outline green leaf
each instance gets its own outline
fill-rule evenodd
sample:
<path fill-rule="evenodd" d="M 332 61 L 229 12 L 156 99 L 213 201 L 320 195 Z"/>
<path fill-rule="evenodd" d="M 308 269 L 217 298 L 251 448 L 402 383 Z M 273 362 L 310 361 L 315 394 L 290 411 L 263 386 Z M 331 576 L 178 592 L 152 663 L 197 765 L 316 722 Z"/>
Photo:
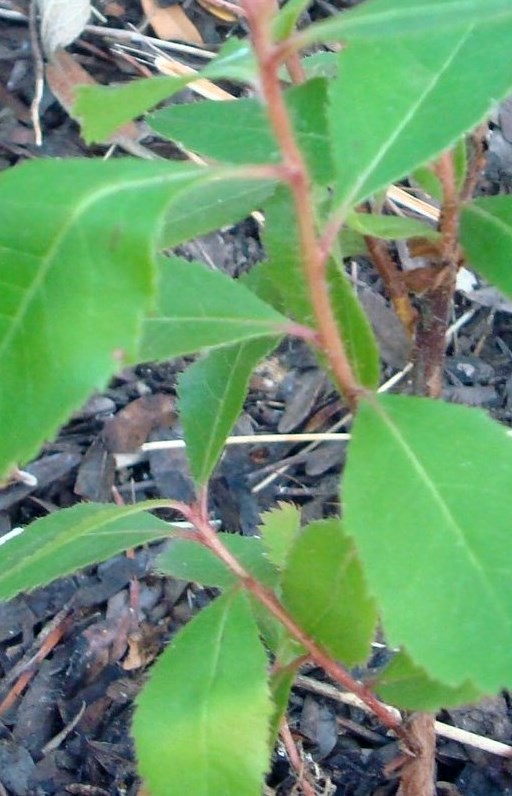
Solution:
<path fill-rule="evenodd" d="M 442 188 L 438 177 L 429 166 L 419 166 L 418 168 L 413 170 L 410 176 L 415 183 L 428 195 L 436 200 L 440 203 L 442 200 Z"/>
<path fill-rule="evenodd" d="M 361 568 L 352 541 L 344 532 L 338 519 L 311 522 L 298 537 L 288 556 L 287 564 L 282 575 L 283 602 L 299 625 L 334 657 L 339 658 L 346 664 L 354 664 L 365 659 L 368 655 L 377 617 L 374 602 L 368 595 Z"/>
<path fill-rule="evenodd" d="M 482 694 L 469 682 L 465 683 L 458 687 L 450 687 L 436 681 L 429 677 L 422 668 L 414 664 L 410 658 L 404 651 L 400 651 L 378 676 L 377 682 L 372 684 L 372 688 L 382 700 L 406 710 L 436 712 L 442 708 L 448 708 L 475 702 L 481 698 Z"/>
<path fill-rule="evenodd" d="M 273 36 L 276 41 L 281 41 L 288 38 L 294 31 L 296 25 L 301 14 L 310 4 L 312 0 L 288 0 L 285 6 L 281 8 L 273 20 L 272 25 Z"/>
<path fill-rule="evenodd" d="M 178 257 L 159 257 L 161 277 L 157 305 L 144 323 L 139 359 L 149 360 L 168 359 L 181 355 L 195 352 L 208 347 L 217 347 L 255 338 L 270 337 L 278 338 L 284 333 L 287 319 L 259 299 L 241 284 L 218 271 L 212 271 L 199 262 L 188 262 Z"/>
<path fill-rule="evenodd" d="M 512 197 L 504 195 L 476 199 L 462 208 L 460 223 L 460 241 L 471 264 L 480 274 L 508 295 L 512 295 Z"/>
<path fill-rule="evenodd" d="M 321 77 L 334 78 L 337 73 L 339 60 L 336 52 L 318 51 L 303 58 L 301 63 L 305 73 L 308 78 Z"/>
<path fill-rule="evenodd" d="M 156 568 L 167 575 L 211 587 L 225 589 L 234 585 L 238 581 L 230 571 L 210 550 L 193 540 L 173 539 L 165 551 L 157 557 Z M 254 578 L 271 587 L 275 584 L 277 576 L 275 570 L 266 557 L 261 540 L 255 537 L 245 537 L 235 534 L 219 532 L 217 536 L 224 546 L 232 553 Z"/>
<path fill-rule="evenodd" d="M 11 539 L 2 546 L 2 568 L 0 572 L 0 600 L 6 600 L 21 591 L 30 590 L 89 565 L 106 559 L 122 551 L 172 534 L 174 529 L 171 525 L 144 511 L 146 509 L 159 507 L 158 500 L 122 507 L 89 503 L 58 511 L 33 522 L 19 535 Z"/>
<path fill-rule="evenodd" d="M 264 205 L 266 222 L 262 237 L 269 260 L 265 269 L 265 276 L 273 281 L 276 290 L 281 294 L 286 311 L 300 323 L 314 325 L 313 314 L 301 267 L 302 256 L 298 240 L 294 210 L 289 194 L 285 188 L 277 188 L 275 195 Z M 334 312 L 353 368 L 360 383 L 371 388 L 379 383 L 379 356 L 377 346 L 368 320 L 343 269 L 331 259 L 328 265 L 327 275 Z"/>
<path fill-rule="evenodd" d="M 178 192 L 208 176 L 198 167 L 180 164 L 143 162 L 128 159 L 106 162 L 72 159 L 66 162 L 38 161 L 5 171 L 0 177 L 0 250 L 2 290 L 0 296 L 0 423 L 2 430 L 0 473 L 16 461 L 28 460 L 45 438 L 49 438 L 94 389 L 102 389 L 123 360 L 135 357 L 142 319 L 153 298 L 155 277 L 154 248 L 156 233 L 167 205 Z"/>
<path fill-rule="evenodd" d="M 352 229 L 364 235 L 393 240 L 407 239 L 413 237 L 423 237 L 431 239 L 439 239 L 440 235 L 430 226 L 418 220 L 410 218 L 388 215 L 373 214 L 356 212 L 351 212 L 347 217 L 347 225 Z"/>
<path fill-rule="evenodd" d="M 266 512 L 261 515 L 261 522 L 258 529 L 269 559 L 278 569 L 282 569 L 285 565 L 288 553 L 294 541 L 300 530 L 301 514 L 300 509 L 292 503 L 278 503 L 276 507 Z"/>
<path fill-rule="evenodd" d="M 190 78 L 156 76 L 156 77 L 134 80 L 122 85 L 104 86 L 84 85 L 76 88 L 77 98 L 72 108 L 72 117 L 80 123 L 82 137 L 87 144 L 104 142 L 123 124 L 141 115 L 144 111 L 184 88 L 190 82 Z"/>
<path fill-rule="evenodd" d="M 510 543 L 510 484 L 512 442 L 505 429 L 477 410 L 422 398 L 388 395 L 361 402 L 354 425 L 343 484 L 344 516 L 346 531 L 353 535 L 370 588 L 378 601 L 387 637 L 392 646 L 404 646 L 415 663 L 424 668 L 430 677 L 455 687 L 469 680 L 482 691 L 490 694 L 512 683 L 512 547 Z"/>
<path fill-rule="evenodd" d="M 250 83 L 254 81 L 256 72 L 254 58 L 247 42 L 239 41 L 233 38 L 224 45 L 215 59 L 198 73 L 182 77 L 164 77 L 160 76 L 131 81 L 120 86 L 93 86 L 85 85 L 77 88 L 77 98 L 72 109 L 72 117 L 80 122 L 82 134 L 86 143 L 103 142 L 121 125 L 133 119 L 179 91 L 198 78 L 218 79 L 223 78 Z"/>
<path fill-rule="evenodd" d="M 270 681 L 270 687 L 274 709 L 270 724 L 270 739 L 272 747 L 276 743 L 279 733 L 282 720 L 286 713 L 290 695 L 296 673 L 294 669 L 286 668 L 288 669 L 279 669 L 271 674 Z"/>
<path fill-rule="evenodd" d="M 251 374 L 257 363 L 277 345 L 277 340 L 260 339 L 238 344 L 209 352 L 185 370 L 179 378 L 178 389 L 180 418 L 183 425 L 187 456 L 193 478 L 199 484 L 206 484 L 221 454 L 226 438 L 241 412 Z"/>
<path fill-rule="evenodd" d="M 148 124 L 159 134 L 209 159 L 235 164 L 264 164 L 281 162 L 281 154 L 270 127 L 263 105 L 257 99 L 245 98 L 233 102 L 203 101 L 191 104 L 171 106 L 155 112 L 148 117 Z M 297 137 L 298 144 L 302 149 L 315 180 L 320 184 L 326 184 L 332 177 L 332 167 L 325 111 L 327 100 L 327 82 L 321 78 L 315 78 L 297 87 L 290 88 L 284 96 Z"/>
<path fill-rule="evenodd" d="M 137 699 L 133 727 L 139 770 L 153 796 L 169 796 L 169 792 L 201 796 L 257 796 L 261 794 L 262 780 L 269 763 L 268 731 L 272 710 L 266 675 L 267 662 L 245 594 L 235 591 L 222 596 L 203 610 L 176 635 L 151 670 L 151 678 Z"/>
<path fill-rule="evenodd" d="M 488 112 L 492 104 L 506 94 L 512 84 L 512 63 L 510 59 L 512 36 L 512 10 L 510 21 L 459 30 L 447 30 L 440 26 L 437 32 L 401 38 L 354 42 L 341 52 L 338 76 L 331 84 L 331 103 L 330 118 L 333 152 L 337 169 L 336 200 L 340 214 L 398 179 L 453 145 L 465 131 L 475 126 Z M 368 124 L 368 113 L 372 115 L 372 124 Z"/>
<path fill-rule="evenodd" d="M 505 26 L 512 20 L 512 9 L 508 0 L 418 0 L 368 0 L 357 7 L 309 27 L 297 36 L 297 46 L 303 47 L 328 40 L 350 41 L 361 39 L 382 39 L 399 35 L 423 33 L 432 35 L 450 28 L 463 28 L 475 22 L 495 21 Z"/>
<path fill-rule="evenodd" d="M 160 240 L 160 247 L 165 248 L 172 248 L 182 241 L 191 239 L 228 225 L 238 222 L 249 216 L 251 212 L 260 207 L 275 189 L 275 183 L 268 181 L 247 181 L 230 179 L 224 182 L 220 180 L 194 187 L 180 195 L 179 200 L 169 206 Z"/>
<path fill-rule="evenodd" d="M 240 281 L 257 296 L 280 312 L 285 313 L 285 304 L 280 290 L 274 277 L 274 271 L 272 263 L 267 261 L 263 261 L 255 264 L 250 270 L 239 277 Z"/>

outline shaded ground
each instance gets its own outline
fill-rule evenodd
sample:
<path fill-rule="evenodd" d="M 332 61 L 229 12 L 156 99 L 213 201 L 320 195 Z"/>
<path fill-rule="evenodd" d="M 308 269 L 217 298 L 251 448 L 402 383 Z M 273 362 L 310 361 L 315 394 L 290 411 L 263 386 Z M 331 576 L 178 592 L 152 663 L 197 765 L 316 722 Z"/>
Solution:
<path fill-rule="evenodd" d="M 156 576 L 151 568 L 159 546 L 110 561 L 0 606 L 0 794 L 45 796 L 142 794 L 135 776 L 132 747 L 128 732 L 133 698 L 144 681 L 145 671 L 169 637 L 213 595 L 197 586 Z M 131 502 L 157 496 L 188 500 L 192 491 L 182 451 L 155 451 L 132 460 L 113 456 L 123 451 L 134 452 L 143 442 L 181 437 L 173 410 L 175 380 L 185 361 L 162 365 L 143 365 L 120 373 L 103 395 L 93 397 L 27 469 L 37 478 L 37 485 L 18 483 L 0 492 L 0 534 L 5 534 L 37 517 L 84 500 Z M 211 492 L 211 512 L 223 529 L 253 535 L 261 512 L 279 500 L 291 500 L 302 506 L 305 521 L 337 512 L 339 473 L 344 457 L 343 443 L 324 443 L 313 448 L 283 442 L 228 447 L 214 477 Z M 318 692 L 321 673 L 311 669 L 292 697 L 288 719 L 320 793 L 386 796 L 397 791 L 392 765 L 398 754 L 397 746 L 371 718 Z M 452 339 L 445 374 L 445 398 L 488 409 L 507 424 L 512 416 L 512 307 L 479 286 L 469 297 L 459 291 L 454 319 L 468 318 Z M 47 89 L 41 107 L 43 147 L 34 147 L 29 110 L 35 76 L 26 22 L 0 17 L 0 170 L 31 157 L 93 155 L 104 151 L 86 149 L 75 126 Z M 345 410 L 303 345 L 287 341 L 253 376 L 245 409 L 234 433 L 328 431 L 344 418 Z M 438 741 L 439 793 L 472 796 L 512 793 L 511 763 L 452 741 Z M 214 233 L 186 247 L 185 253 L 237 275 L 263 256 L 255 222 L 250 220 L 220 233 Z M 407 364 L 405 344 L 382 297 L 378 281 L 361 261 L 359 275 L 364 284 L 363 294 L 382 345 L 383 380 Z M 72 49 L 78 60 L 100 80 L 110 82 L 140 75 L 141 65 L 126 54 L 115 54 L 104 38 L 86 34 Z M 509 696 L 504 695 L 470 711 L 454 711 L 440 718 L 499 740 L 512 743 Z M 509 118 L 503 113 L 493 126 L 487 171 L 479 190 L 492 193 L 510 191 L 512 165 Z M 189 4 L 191 17 L 209 44 L 215 45 L 241 28 L 221 23 L 199 5 Z M 295 780 L 284 754 L 278 751 L 268 785 L 279 794 L 291 794 Z M 141 21 L 139 4 L 127 1 L 109 21 L 118 29 Z M 350 3 L 315 3 L 312 14 L 323 14 Z M 168 153 L 168 143 L 148 141 L 160 155 Z M 386 652 L 376 647 L 372 667 L 381 664 Z M 0 10 L 18 10 L 18 3 L 0 2 Z M 406 376 L 395 389 L 408 389 Z"/>

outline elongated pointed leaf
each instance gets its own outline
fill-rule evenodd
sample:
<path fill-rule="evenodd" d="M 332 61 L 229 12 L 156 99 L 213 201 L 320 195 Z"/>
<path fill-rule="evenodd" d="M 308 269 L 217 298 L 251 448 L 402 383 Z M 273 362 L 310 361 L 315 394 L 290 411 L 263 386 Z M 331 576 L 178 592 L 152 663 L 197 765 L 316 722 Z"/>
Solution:
<path fill-rule="evenodd" d="M 191 621 L 171 642 L 151 670 L 151 678 L 138 698 L 133 726 L 139 770 L 153 796 L 169 796 L 170 792 L 200 796 L 259 796 L 269 757 L 268 736 L 272 710 L 266 675 L 267 661 L 244 593 L 233 592 L 220 597 Z"/>
<path fill-rule="evenodd" d="M 188 105 L 178 105 L 159 110 L 148 117 L 148 123 L 159 134 L 205 157 L 227 163 L 239 164 L 254 163 L 280 163 L 282 156 L 269 124 L 264 107 L 257 99 L 245 98 L 234 102 L 203 101 Z M 332 167 L 325 111 L 327 99 L 327 85 L 324 79 L 316 78 L 286 91 L 284 96 L 297 137 L 297 141 L 303 152 L 315 180 L 320 184 L 328 183 L 332 177 Z"/>
<path fill-rule="evenodd" d="M 198 262 L 189 262 L 174 256 L 167 258 L 159 258 L 161 276 L 157 304 L 154 310 L 145 320 L 139 355 L 140 360 L 167 359 L 180 355 L 196 352 L 204 348 L 217 347 L 255 338 L 273 338 L 277 340 L 284 333 L 287 319 L 259 299 L 240 283 L 217 271 L 213 271 Z"/>
<path fill-rule="evenodd" d="M 339 519 L 311 522 L 298 537 L 288 556 L 287 563 L 282 575 L 283 602 L 300 626 L 335 657 L 347 664 L 359 663 L 367 657 L 376 622 L 376 608 L 367 591 L 361 567 L 353 544 L 343 531 Z"/>
<path fill-rule="evenodd" d="M 184 88 L 190 81 L 185 77 L 171 77 L 158 76 L 137 80 L 118 86 L 102 86 L 84 85 L 76 89 L 77 98 L 72 109 L 73 116 L 80 124 L 83 137 L 87 144 L 104 142 L 117 128 L 140 115 L 163 100 Z"/>
<path fill-rule="evenodd" d="M 275 189 L 275 184 L 268 181 L 254 181 L 230 180 L 207 183 L 191 189 L 181 195 L 178 201 L 169 207 L 159 242 L 162 248 L 170 248 L 185 240 L 191 239 L 245 219 L 253 211 L 259 208 Z"/>
<path fill-rule="evenodd" d="M 21 591 L 30 590 L 75 571 L 80 568 L 106 559 L 122 551 L 172 534 L 173 527 L 143 510 L 159 506 L 153 502 L 122 507 L 89 503 L 56 512 L 33 522 L 19 535 L 11 539 L 1 547 L 0 600 L 6 600 Z"/>
<path fill-rule="evenodd" d="M 319 77 L 317 76 L 332 78 L 337 74 L 338 64 L 339 60 L 335 52 L 323 51 L 318 51 L 301 59 L 301 63 L 305 73 L 308 78 Z"/>
<path fill-rule="evenodd" d="M 294 669 L 282 669 L 272 674 L 270 681 L 270 685 L 274 710 L 270 725 L 270 739 L 272 744 L 275 744 L 280 730 L 282 720 L 286 713 L 295 675 Z"/>
<path fill-rule="evenodd" d="M 395 240 L 406 239 L 412 237 L 425 237 L 431 239 L 437 239 L 440 237 L 439 233 L 430 226 L 422 222 L 415 219 L 396 216 L 364 213 L 352 212 L 347 218 L 347 225 L 353 230 L 362 234 L 386 239 Z"/>
<path fill-rule="evenodd" d="M 153 250 L 161 216 L 172 197 L 204 175 L 197 167 L 180 164 L 142 162 L 128 159 L 106 163 L 83 160 L 33 162 L 7 171 L 0 176 L 0 249 L 2 289 L 0 295 L 0 423 L 2 430 L 0 473 L 13 462 L 27 460 L 94 388 L 102 388 L 123 360 L 135 357 L 142 318 L 152 301 L 155 285 Z"/>
<path fill-rule="evenodd" d="M 460 224 L 460 239 L 471 265 L 483 276 L 505 293 L 512 296 L 512 197 L 508 195 L 480 198 L 463 207 Z"/>
<path fill-rule="evenodd" d="M 206 586 L 224 589 L 232 587 L 238 580 L 231 572 L 211 551 L 196 542 L 183 539 L 173 539 L 165 551 L 158 556 L 156 566 L 163 573 L 176 578 L 196 582 Z M 218 538 L 228 550 L 232 553 L 254 578 L 271 587 L 275 584 L 277 577 L 276 571 L 266 557 L 261 540 L 255 537 L 244 537 L 236 534 L 219 532 Z"/>
<path fill-rule="evenodd" d="M 272 26 L 273 32 L 275 39 L 279 41 L 288 38 L 292 33 L 301 14 L 310 4 L 312 0 L 289 0 L 284 7 L 280 9 L 273 21 Z"/>
<path fill-rule="evenodd" d="M 468 680 L 488 694 L 512 683 L 512 548 L 510 544 L 510 480 L 512 469 L 512 441 L 505 429 L 485 416 L 481 411 L 419 398 L 392 395 L 362 402 L 355 421 L 344 480 L 344 514 L 346 530 L 353 535 L 370 587 L 377 598 L 390 644 L 405 647 L 412 659 L 434 679 L 457 687 Z"/>
<path fill-rule="evenodd" d="M 298 321 L 310 325 L 314 323 L 312 310 L 301 267 L 302 257 L 297 234 L 296 220 L 290 196 L 284 188 L 280 188 L 265 205 L 266 224 L 263 235 L 263 242 L 270 261 L 265 264 L 265 278 L 271 280 L 282 299 L 285 310 Z M 360 383 L 375 388 L 379 379 L 379 358 L 377 346 L 368 320 L 342 268 L 332 260 L 328 264 L 327 275 L 334 312 L 352 366 Z"/>
<path fill-rule="evenodd" d="M 275 347 L 277 340 L 262 339 L 247 342 L 210 352 L 203 358 L 198 360 L 181 375 L 178 388 L 180 417 L 184 428 L 184 434 L 187 445 L 187 455 L 192 475 L 198 484 L 206 483 L 222 451 L 225 440 L 241 411 L 252 371 L 258 362 Z"/>
<path fill-rule="evenodd" d="M 340 53 L 338 77 L 331 83 L 331 107 L 330 116 L 334 158 L 337 166 L 336 201 L 344 211 L 452 146 L 465 131 L 475 126 L 488 112 L 492 103 L 506 94 L 512 85 L 512 64 L 510 60 L 510 48 L 512 40 L 512 15 L 509 21 L 475 27 L 466 26 L 461 30 L 447 30 L 440 25 L 438 31 L 400 38 L 353 42 Z M 488 58 L 489 49 L 493 50 L 493 59 Z M 368 113 L 372 114 L 372 123 L 368 124 Z"/>
<path fill-rule="evenodd" d="M 279 503 L 276 508 L 262 514 L 258 530 L 261 535 L 269 560 L 280 569 L 284 567 L 288 554 L 300 530 L 301 513 L 298 507 L 290 503 Z"/>
<path fill-rule="evenodd" d="M 327 40 L 353 41 L 359 39 L 380 39 L 406 34 L 432 34 L 450 28 L 461 28 L 476 22 L 496 21 L 504 25 L 512 21 L 512 10 L 508 0 L 440 0 L 368 0 L 355 8 L 312 26 L 301 32 L 299 40 L 302 47 Z"/>
<path fill-rule="evenodd" d="M 391 661 L 379 675 L 376 683 L 371 685 L 373 689 L 381 699 L 403 709 L 436 712 L 441 709 L 475 702 L 483 695 L 470 683 L 465 683 L 458 687 L 453 688 L 442 684 L 429 677 L 421 667 L 416 666 L 405 652 L 399 651 Z"/>
<path fill-rule="evenodd" d="M 103 142 L 121 125 L 133 119 L 179 91 L 198 78 L 225 78 L 246 83 L 253 82 L 256 71 L 254 58 L 247 42 L 236 40 L 233 36 L 221 49 L 217 57 L 200 72 L 181 77 L 156 77 L 133 80 L 120 86 L 93 86 L 85 85 L 77 89 L 77 98 L 72 110 L 73 117 L 80 122 L 83 136 L 87 143 Z"/>

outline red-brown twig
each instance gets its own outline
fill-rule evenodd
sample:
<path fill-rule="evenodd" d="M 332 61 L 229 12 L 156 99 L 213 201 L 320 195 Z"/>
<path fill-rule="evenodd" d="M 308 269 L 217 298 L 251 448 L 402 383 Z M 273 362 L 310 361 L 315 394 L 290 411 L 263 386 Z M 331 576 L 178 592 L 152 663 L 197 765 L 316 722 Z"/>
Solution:
<path fill-rule="evenodd" d="M 305 767 L 297 748 L 287 721 L 284 717 L 281 722 L 280 733 L 281 740 L 285 748 L 291 766 L 295 772 L 297 777 L 297 784 L 301 789 L 304 796 L 315 796 L 315 789 L 308 780 L 305 773 Z"/>
<path fill-rule="evenodd" d="M 417 314 L 412 306 L 402 272 L 398 269 L 391 256 L 384 241 L 371 236 L 365 236 L 364 240 L 374 265 L 382 280 L 386 291 L 390 299 L 396 314 L 410 337 L 413 335 Z"/>
<path fill-rule="evenodd" d="M 55 647 L 63 636 L 71 624 L 70 607 L 67 606 L 52 619 L 47 628 L 42 631 L 39 637 L 40 646 L 36 653 L 27 661 L 23 660 L 23 668 L 16 681 L 0 704 L 0 716 L 11 707 L 24 690 L 37 671 L 37 664 L 41 662 Z M 17 673 L 20 669 L 16 667 Z"/>
<path fill-rule="evenodd" d="M 436 162 L 436 172 L 443 190 L 443 197 L 439 225 L 441 235 L 440 260 L 434 264 L 434 278 L 419 301 L 419 315 L 416 332 L 414 359 L 415 365 L 413 378 L 415 393 L 436 398 L 440 396 L 442 385 L 442 373 L 446 343 L 446 334 L 455 287 L 459 255 L 458 239 L 459 203 L 453 161 L 451 152 L 446 152 Z"/>
<path fill-rule="evenodd" d="M 317 240 L 313 208 L 310 193 L 308 171 L 296 142 L 284 101 L 278 74 L 282 51 L 273 42 L 271 36 L 271 22 L 274 0 L 241 0 L 249 26 L 254 50 L 259 63 L 260 89 L 269 121 L 281 150 L 284 173 L 283 177 L 290 189 L 294 202 L 305 277 L 321 344 L 335 378 L 350 407 L 354 410 L 358 398 L 363 391 L 352 371 L 343 342 L 340 337 L 331 304 L 325 273 L 326 259 Z"/>
<path fill-rule="evenodd" d="M 199 534 L 201 542 L 224 563 L 240 582 L 241 586 L 251 593 L 285 628 L 307 651 L 312 660 L 319 666 L 323 668 L 332 679 L 359 697 L 378 718 L 382 724 L 394 732 L 406 742 L 407 736 L 395 714 L 385 708 L 369 689 L 356 680 L 296 624 L 273 592 L 251 576 L 240 563 L 222 543 L 208 520 L 203 493 L 200 504 L 188 508 L 183 515 L 193 524 Z"/>

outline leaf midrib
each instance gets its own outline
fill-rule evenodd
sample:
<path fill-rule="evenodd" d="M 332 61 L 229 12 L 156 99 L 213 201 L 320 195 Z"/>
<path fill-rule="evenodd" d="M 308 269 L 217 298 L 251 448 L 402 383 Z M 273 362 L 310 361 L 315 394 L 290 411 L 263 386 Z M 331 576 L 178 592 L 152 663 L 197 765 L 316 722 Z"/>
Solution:
<path fill-rule="evenodd" d="M 334 212 L 339 213 L 345 213 L 352 205 L 357 194 L 377 168 L 379 164 L 402 133 L 431 94 L 437 87 L 440 81 L 452 64 L 474 29 L 473 23 L 463 33 L 457 45 L 453 47 L 443 64 L 435 73 L 432 78 L 421 93 L 410 107 L 408 111 L 402 118 L 392 134 L 388 137 L 369 164 L 366 169 L 361 172 L 358 179 L 354 183 L 352 189 L 340 205 Z"/>
<path fill-rule="evenodd" d="M 55 257 L 60 247 L 74 225 L 78 223 L 80 219 L 96 202 L 100 202 L 109 197 L 127 191 L 150 187 L 159 183 L 163 185 L 174 182 L 184 182 L 191 177 L 193 172 L 180 174 L 160 174 L 150 177 L 127 180 L 121 180 L 116 184 L 115 180 L 110 184 L 99 189 L 96 187 L 88 192 L 77 204 L 49 247 L 47 252 L 44 256 L 36 258 L 40 264 L 31 283 L 27 288 L 23 299 L 19 304 L 18 310 L 12 319 L 12 323 L 0 343 L 0 358 L 4 355 L 14 336 L 21 326 L 30 305 L 41 288 L 55 262 Z"/>
<path fill-rule="evenodd" d="M 372 409 L 377 411 L 378 415 L 418 475 L 422 484 L 432 496 L 434 503 L 445 518 L 456 539 L 466 552 L 468 561 L 472 566 L 495 608 L 499 614 L 505 626 L 510 626 L 511 622 L 509 613 L 500 601 L 485 570 L 472 550 L 462 528 L 434 482 L 415 452 L 410 446 L 399 428 L 393 421 L 381 403 L 372 404 Z"/>

